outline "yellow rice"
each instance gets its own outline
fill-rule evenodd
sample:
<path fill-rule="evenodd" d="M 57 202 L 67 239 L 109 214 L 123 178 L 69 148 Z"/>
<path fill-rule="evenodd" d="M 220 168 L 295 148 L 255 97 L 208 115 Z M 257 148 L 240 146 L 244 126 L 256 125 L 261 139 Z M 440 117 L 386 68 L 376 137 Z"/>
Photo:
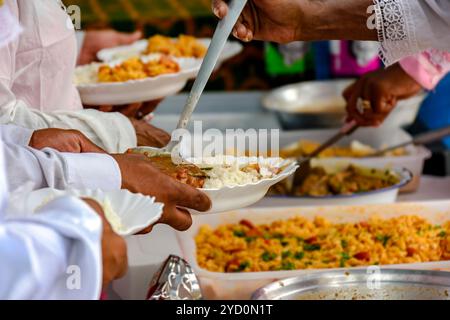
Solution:
<path fill-rule="evenodd" d="M 223 225 L 214 230 L 207 226 L 203 226 L 196 237 L 197 253 L 197 261 L 202 268 L 215 272 L 244 272 L 351 267 L 370 265 L 383 265 L 450 260 L 450 221 L 441 226 L 431 224 L 422 218 L 415 216 L 403 216 L 386 220 L 375 216 L 366 222 L 357 223 L 333 224 L 321 217 L 317 217 L 312 221 L 302 217 L 255 226 L 246 221 L 236 224 Z"/>

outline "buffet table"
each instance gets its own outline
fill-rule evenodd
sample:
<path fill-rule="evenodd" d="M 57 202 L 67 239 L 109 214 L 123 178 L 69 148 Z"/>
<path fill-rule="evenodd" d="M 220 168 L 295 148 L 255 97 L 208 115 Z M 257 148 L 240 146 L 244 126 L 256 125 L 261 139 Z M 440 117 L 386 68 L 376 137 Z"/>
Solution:
<path fill-rule="evenodd" d="M 147 286 L 155 272 L 170 254 L 183 256 L 174 230 L 166 226 L 157 225 L 151 234 L 144 236 L 136 236 L 127 239 L 128 246 L 129 264 L 130 268 L 128 274 L 122 279 L 114 283 L 109 298 L 136 299 L 143 299 L 146 294 Z M 222 130 L 229 128 L 276 128 L 280 126 L 276 117 L 271 113 L 264 111 L 260 104 L 263 92 L 255 92 L 251 93 L 239 93 L 229 94 L 212 93 L 206 94 L 201 100 L 194 118 L 203 121 L 203 130 L 210 128 L 217 128 Z M 398 202 L 428 201 L 435 200 L 446 200 L 450 198 L 450 177 L 423 176 L 417 192 L 399 195 Z M 187 96 L 179 95 L 165 100 L 158 109 L 153 120 L 153 124 L 169 131 L 173 130 L 178 119 L 179 112 Z M 266 197 L 251 207 L 258 208 L 294 207 L 299 205 L 298 200 L 278 197 Z"/>

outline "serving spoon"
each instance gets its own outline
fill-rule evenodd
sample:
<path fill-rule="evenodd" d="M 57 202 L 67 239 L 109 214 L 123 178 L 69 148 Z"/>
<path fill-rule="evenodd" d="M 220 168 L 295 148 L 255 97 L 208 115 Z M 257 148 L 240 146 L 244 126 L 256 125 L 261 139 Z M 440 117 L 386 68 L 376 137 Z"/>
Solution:
<path fill-rule="evenodd" d="M 298 158 L 297 160 L 299 167 L 294 174 L 294 178 L 292 186 L 290 192 L 291 195 L 295 195 L 296 189 L 305 179 L 308 176 L 311 169 L 311 161 L 324 151 L 334 145 L 338 142 L 343 138 L 352 134 L 360 127 L 354 120 L 345 124 L 338 132 L 323 143 L 312 152 L 305 157 Z"/>
<path fill-rule="evenodd" d="M 376 157 L 381 156 L 391 151 L 411 145 L 423 145 L 437 141 L 442 139 L 450 135 L 450 125 L 442 128 L 415 136 L 413 139 L 403 143 L 380 150 L 379 150 L 372 154 L 367 157 Z"/>
<path fill-rule="evenodd" d="M 181 115 L 176 129 L 186 129 L 193 113 L 208 81 L 215 67 L 223 49 L 235 25 L 247 2 L 247 0 L 232 0 L 228 2 L 228 13 L 218 24 L 205 57 L 200 68 L 200 70 L 196 78 Z M 172 141 L 164 148 L 160 151 L 170 153 L 180 144 L 181 139 L 178 141 Z"/>

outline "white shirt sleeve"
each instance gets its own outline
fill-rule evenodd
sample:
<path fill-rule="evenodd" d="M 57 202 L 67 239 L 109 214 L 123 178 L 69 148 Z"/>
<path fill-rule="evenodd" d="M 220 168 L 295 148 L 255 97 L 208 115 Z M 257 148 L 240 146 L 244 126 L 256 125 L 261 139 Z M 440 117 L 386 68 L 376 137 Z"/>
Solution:
<path fill-rule="evenodd" d="M 403 58 L 431 49 L 435 49 L 445 51 L 450 51 L 450 1 L 446 0 L 374 0 L 379 40 L 381 43 L 380 55 L 386 65 L 390 65 L 398 61 Z"/>
<path fill-rule="evenodd" d="M 0 299 L 99 299 L 102 281 L 102 267 L 101 246 L 102 224 L 100 219 L 83 201 L 70 197 L 63 197 L 55 200 L 43 207 L 34 215 L 15 219 L 0 221 Z"/>
<path fill-rule="evenodd" d="M 35 189 L 50 187 L 58 189 L 91 189 L 116 190 L 121 188 L 121 174 L 120 169 L 116 161 L 110 156 L 105 154 L 89 153 L 62 153 L 49 148 L 38 150 L 26 146 L 22 146 L 5 141 L 4 148 L 4 152 L 9 185 L 9 189 L 13 191 L 31 181 Z"/>
<path fill-rule="evenodd" d="M 34 130 L 49 128 L 76 129 L 85 134 L 90 140 L 109 153 L 122 153 L 131 148 L 136 147 L 137 143 L 137 139 L 135 130 L 129 119 L 120 113 L 110 113 L 89 109 L 84 109 L 73 111 L 57 111 L 47 112 L 32 108 L 37 106 L 30 106 L 24 101 L 17 98 L 12 89 L 14 82 L 14 78 L 18 76 L 15 72 L 14 68 L 16 60 L 17 41 L 7 46 L 0 49 L 0 124 L 13 124 Z M 26 68 L 25 70 L 16 71 L 19 73 L 27 72 Z M 55 84 L 54 90 L 58 90 L 57 84 Z M 62 110 L 69 106 L 60 106 Z M 36 88 L 39 88 L 39 84 L 35 84 Z M 73 75 L 68 75 L 69 79 Z"/>
<path fill-rule="evenodd" d="M 30 129 L 17 126 L 13 125 L 0 125 L 0 136 L 2 136 L 3 141 L 10 143 L 12 143 L 24 146 L 28 146 L 34 131 Z"/>

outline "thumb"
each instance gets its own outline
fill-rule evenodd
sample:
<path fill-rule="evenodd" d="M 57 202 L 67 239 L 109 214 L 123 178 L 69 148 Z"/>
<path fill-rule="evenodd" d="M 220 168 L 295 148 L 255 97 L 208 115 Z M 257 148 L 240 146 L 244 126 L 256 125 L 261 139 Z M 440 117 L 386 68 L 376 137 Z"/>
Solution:
<path fill-rule="evenodd" d="M 118 36 L 119 44 L 120 45 L 126 45 L 131 44 L 137 41 L 143 37 L 142 32 L 138 30 L 132 33 L 119 33 L 119 38 Z"/>
<path fill-rule="evenodd" d="M 80 134 L 79 136 L 81 151 L 81 153 L 106 153 L 103 149 L 98 146 L 88 139 L 84 134 Z"/>

